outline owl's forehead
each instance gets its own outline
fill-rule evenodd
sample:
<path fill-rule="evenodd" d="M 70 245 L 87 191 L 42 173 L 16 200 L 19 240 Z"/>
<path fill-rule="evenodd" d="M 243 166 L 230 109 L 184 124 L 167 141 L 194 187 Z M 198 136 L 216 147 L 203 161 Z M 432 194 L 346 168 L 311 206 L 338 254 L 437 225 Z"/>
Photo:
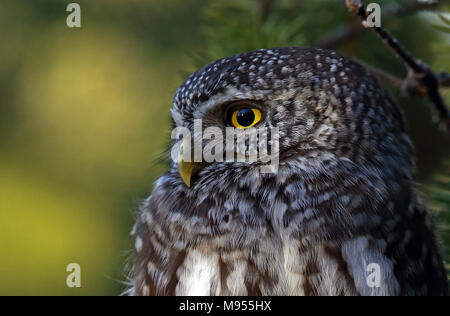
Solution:
<path fill-rule="evenodd" d="M 345 71 L 351 71 L 352 62 L 332 51 L 312 48 L 289 47 L 274 49 L 262 49 L 237 55 L 219 60 L 208 65 L 194 73 L 180 86 L 175 95 L 172 113 L 176 121 L 190 117 L 200 108 L 210 106 L 222 102 L 244 99 L 256 99 L 270 96 L 273 97 L 297 89 L 302 86 L 308 86 L 320 84 L 323 80 L 327 80 L 331 84 L 339 84 L 346 75 Z"/>

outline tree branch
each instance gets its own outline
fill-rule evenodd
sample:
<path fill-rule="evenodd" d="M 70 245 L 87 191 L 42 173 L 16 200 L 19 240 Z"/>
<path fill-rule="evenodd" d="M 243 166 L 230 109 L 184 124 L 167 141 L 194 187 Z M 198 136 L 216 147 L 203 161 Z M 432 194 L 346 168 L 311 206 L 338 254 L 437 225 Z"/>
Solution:
<path fill-rule="evenodd" d="M 361 60 L 357 60 L 355 59 L 358 63 L 362 64 L 373 76 L 377 77 L 380 81 L 385 82 L 389 84 L 394 87 L 398 88 L 399 90 L 403 90 L 404 88 L 404 80 L 395 76 L 385 72 L 377 68 L 367 64 Z"/>
<path fill-rule="evenodd" d="M 422 61 L 412 56 L 406 49 L 402 47 L 398 40 L 381 27 L 370 27 L 382 39 L 384 44 L 403 62 L 408 72 L 407 78 L 403 80 L 401 89 L 406 92 L 425 96 L 430 100 L 437 115 L 440 125 L 446 133 L 450 133 L 450 114 L 439 91 L 439 85 L 448 86 L 449 82 L 449 74 L 444 72 L 437 75 L 432 72 L 430 67 Z M 366 25 L 365 21 L 368 15 L 366 8 L 359 0 L 346 0 L 346 5 L 350 12 L 358 16 L 362 19 L 364 27 Z M 390 81 L 396 83 L 393 85 L 398 87 L 398 81 L 395 77 L 391 76 Z M 376 75 L 373 70 L 376 68 L 371 67 L 371 71 Z M 377 70 L 379 77 L 381 72 Z"/>
<path fill-rule="evenodd" d="M 420 0 L 407 0 L 401 5 L 394 3 L 386 7 L 383 11 L 383 21 L 387 21 L 395 17 L 410 15 L 418 11 L 435 9 L 447 0 L 418 1 Z M 344 25 L 331 32 L 318 42 L 317 46 L 324 48 L 332 48 L 345 41 L 362 32 L 364 28 L 358 25 L 351 24 L 349 25 Z"/>
<path fill-rule="evenodd" d="M 271 8 L 272 8 L 273 0 L 260 0 L 259 3 L 259 7 L 262 21 L 265 21 L 269 15 Z"/>
<path fill-rule="evenodd" d="M 442 71 L 436 75 L 440 86 L 443 87 L 450 87 L 450 74 L 446 72 Z"/>

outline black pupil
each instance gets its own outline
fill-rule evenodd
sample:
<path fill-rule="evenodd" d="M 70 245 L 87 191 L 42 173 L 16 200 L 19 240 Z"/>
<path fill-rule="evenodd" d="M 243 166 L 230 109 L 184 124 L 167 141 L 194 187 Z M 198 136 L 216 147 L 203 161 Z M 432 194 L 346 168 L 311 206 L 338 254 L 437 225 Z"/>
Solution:
<path fill-rule="evenodd" d="M 250 109 L 249 109 L 245 108 L 247 109 L 242 109 L 238 111 L 237 116 L 236 118 L 238 123 L 242 126 L 248 126 L 252 125 L 255 119 L 255 115 L 253 111 Z"/>

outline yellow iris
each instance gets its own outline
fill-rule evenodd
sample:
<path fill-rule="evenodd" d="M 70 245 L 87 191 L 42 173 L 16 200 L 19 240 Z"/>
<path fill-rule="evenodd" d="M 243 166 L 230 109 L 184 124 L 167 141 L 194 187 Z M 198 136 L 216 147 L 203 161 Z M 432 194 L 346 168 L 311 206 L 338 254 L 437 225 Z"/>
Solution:
<path fill-rule="evenodd" d="M 260 110 L 256 108 L 248 108 L 242 107 L 233 111 L 231 118 L 231 122 L 234 127 L 241 129 L 245 129 L 250 127 L 258 123 L 261 119 L 262 114 Z"/>

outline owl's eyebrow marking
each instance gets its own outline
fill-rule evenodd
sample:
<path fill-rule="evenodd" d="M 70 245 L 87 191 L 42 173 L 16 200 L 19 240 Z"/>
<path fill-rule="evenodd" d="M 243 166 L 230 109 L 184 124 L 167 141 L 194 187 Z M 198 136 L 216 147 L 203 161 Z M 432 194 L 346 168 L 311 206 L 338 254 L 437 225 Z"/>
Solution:
<path fill-rule="evenodd" d="M 234 86 L 229 86 L 224 89 L 225 92 L 216 94 L 211 96 L 208 100 L 198 105 L 198 109 L 195 110 L 196 115 L 194 115 L 194 118 L 201 118 L 197 115 L 203 115 L 207 112 L 222 106 L 230 104 L 233 102 L 245 101 L 252 102 L 257 104 L 266 100 L 267 99 L 267 95 L 271 91 L 263 90 L 251 90 L 247 87 L 242 87 L 239 89 Z"/>

